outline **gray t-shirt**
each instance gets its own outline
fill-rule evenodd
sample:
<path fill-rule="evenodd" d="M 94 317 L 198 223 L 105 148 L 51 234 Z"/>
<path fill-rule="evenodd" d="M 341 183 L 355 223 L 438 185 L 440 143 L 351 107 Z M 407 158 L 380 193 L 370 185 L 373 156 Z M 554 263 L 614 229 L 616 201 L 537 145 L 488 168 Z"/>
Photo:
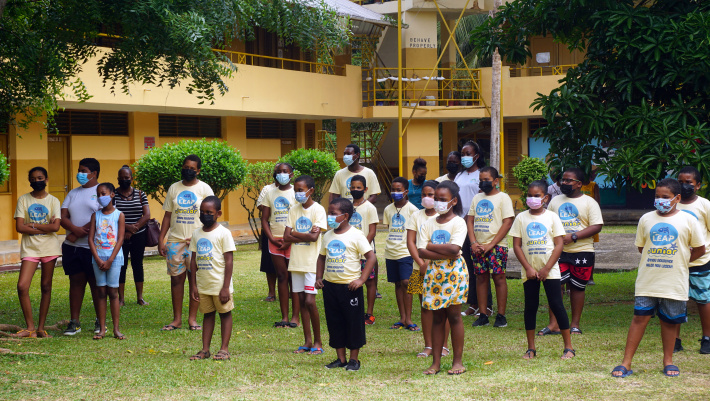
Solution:
<path fill-rule="evenodd" d="M 76 227 L 81 227 L 89 223 L 93 214 L 102 207 L 98 204 L 96 189 L 98 185 L 89 188 L 79 187 L 70 191 L 61 205 L 61 209 L 68 209 L 70 220 Z M 75 242 L 64 241 L 65 244 L 88 249 L 88 236 L 80 238 Z"/>

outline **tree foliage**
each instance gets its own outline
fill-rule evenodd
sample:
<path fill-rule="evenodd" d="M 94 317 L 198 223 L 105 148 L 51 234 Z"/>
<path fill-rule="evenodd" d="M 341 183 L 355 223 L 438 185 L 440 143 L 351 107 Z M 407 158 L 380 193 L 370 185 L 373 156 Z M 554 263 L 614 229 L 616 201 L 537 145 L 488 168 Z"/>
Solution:
<path fill-rule="evenodd" d="M 570 49 L 587 51 L 583 62 L 568 71 L 560 86 L 549 94 L 539 94 L 533 105 L 542 112 L 549 125 L 537 131 L 536 135 L 550 142 L 550 164 L 565 167 L 579 164 L 589 172 L 592 162 L 600 164 L 600 172 L 607 175 L 619 188 L 626 184 L 640 190 L 642 186 L 686 165 L 696 166 L 706 178 L 710 176 L 710 23 L 710 2 L 690 0 L 517 0 L 502 6 L 501 11 L 476 30 L 472 40 L 482 57 L 491 54 L 496 47 L 510 63 L 524 63 L 531 55 L 529 50 L 530 38 L 537 35 L 550 36 Z"/>
<path fill-rule="evenodd" d="M 18 122 L 25 125 L 44 113 L 51 119 L 57 105 L 57 99 L 68 98 L 84 101 L 92 96 L 77 77 L 89 59 L 98 58 L 98 73 L 111 90 L 129 93 L 130 83 L 166 85 L 172 89 L 181 84 L 201 102 L 212 102 L 218 94 L 224 94 L 228 89 L 225 79 L 237 69 L 225 56 L 212 50 L 234 40 L 253 40 L 256 26 L 281 36 L 285 44 L 295 44 L 304 49 L 335 48 L 348 43 L 348 21 L 337 16 L 335 12 L 321 1 L 257 0 L 0 0 L 0 113 L 13 117 L 23 115 Z M 112 41 L 112 50 L 95 46 L 99 40 Z"/>
<path fill-rule="evenodd" d="M 10 177 L 10 165 L 7 158 L 4 154 L 0 153 L 0 185 L 3 185 Z"/>
<path fill-rule="evenodd" d="M 248 163 L 245 177 L 242 183 L 242 192 L 240 198 L 240 203 L 247 212 L 248 216 L 249 224 L 255 239 L 260 244 L 261 225 L 259 221 L 260 215 L 257 211 L 257 201 L 262 189 L 267 185 L 274 183 L 274 179 L 273 175 L 275 163 L 266 161 L 264 162 Z"/>
<path fill-rule="evenodd" d="M 323 195 L 327 191 L 327 187 L 337 171 L 341 168 L 333 153 L 312 149 L 299 148 L 290 152 L 280 158 L 278 162 L 285 162 L 291 164 L 295 170 L 302 174 L 311 176 L 315 182 L 315 191 L 312 197 L 316 202 L 320 202 Z"/>
<path fill-rule="evenodd" d="M 528 185 L 534 181 L 539 180 L 546 180 L 548 173 L 548 169 L 546 164 L 542 159 L 529 157 L 523 154 L 521 160 L 513 169 L 513 175 L 517 181 L 516 185 L 521 192 L 520 200 L 521 199 L 525 209 L 527 209 L 527 204 L 524 202 L 527 197 Z"/>
<path fill-rule="evenodd" d="M 152 149 L 133 164 L 134 171 L 135 185 L 149 196 L 162 204 L 169 187 L 174 183 L 181 180 L 181 171 L 183 162 L 186 156 L 194 154 L 200 157 L 202 161 L 202 166 L 198 178 L 208 184 L 212 189 L 216 196 L 223 200 L 228 193 L 236 189 L 242 182 L 247 172 L 247 164 L 242 158 L 239 152 L 227 143 L 220 140 L 209 141 L 204 139 L 201 140 L 183 140 L 177 143 L 170 143 Z"/>

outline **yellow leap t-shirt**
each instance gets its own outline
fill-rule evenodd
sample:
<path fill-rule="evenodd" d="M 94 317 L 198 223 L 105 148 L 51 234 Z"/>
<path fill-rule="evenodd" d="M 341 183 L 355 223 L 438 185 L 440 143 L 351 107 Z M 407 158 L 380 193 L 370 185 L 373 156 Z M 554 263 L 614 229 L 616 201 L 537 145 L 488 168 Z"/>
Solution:
<path fill-rule="evenodd" d="M 566 234 L 571 234 L 585 229 L 589 226 L 603 224 L 602 214 L 599 205 L 592 197 L 585 195 L 575 198 L 570 198 L 563 194 L 555 197 L 549 203 L 548 210 L 557 214 L 562 222 L 565 230 Z M 580 239 L 575 243 L 573 242 L 564 246 L 564 252 L 594 252 L 593 237 Z"/>
<path fill-rule="evenodd" d="M 49 193 L 45 198 L 41 199 L 35 198 L 29 193 L 23 195 L 18 199 L 16 208 L 14 218 L 23 218 L 26 224 L 50 224 L 51 218 L 61 219 L 60 203 L 58 199 Z M 21 258 L 30 257 L 36 257 L 57 256 L 62 254 L 56 231 L 55 233 L 37 234 L 22 234 L 20 254 Z"/>
<path fill-rule="evenodd" d="M 385 243 L 385 259 L 397 260 L 410 256 L 406 242 L 407 235 L 406 230 L 406 224 L 419 209 L 408 201 L 399 211 L 393 203 L 387 206 L 384 211 L 383 218 L 383 224 L 388 225 L 389 228 Z"/>
<path fill-rule="evenodd" d="M 467 236 L 467 227 L 465 221 L 460 216 L 456 216 L 449 221 L 443 224 L 438 223 L 435 217 L 425 221 L 420 230 L 418 235 L 417 242 L 419 249 L 425 249 L 429 243 L 436 244 L 449 244 L 462 246 Z"/>
<path fill-rule="evenodd" d="M 340 170 L 335 174 L 331 185 L 329 191 L 331 193 L 337 194 L 344 198 L 346 198 L 351 201 L 353 200 L 352 194 L 350 192 L 350 183 L 353 176 L 360 175 L 366 179 L 368 190 L 364 193 L 365 200 L 374 194 L 379 194 L 381 191 L 376 175 L 373 170 L 363 166 L 361 171 L 357 173 L 351 172 L 347 167 Z"/>
<path fill-rule="evenodd" d="M 635 288 L 635 295 L 687 301 L 689 289 L 689 268 L 690 248 L 705 245 L 705 231 L 701 226 L 697 219 L 688 213 L 680 212 L 670 216 L 664 217 L 653 211 L 643 215 L 639 221 L 635 243 L 636 247 L 643 247 Z"/>
<path fill-rule="evenodd" d="M 501 192 L 497 194 L 489 196 L 482 192 L 474 196 L 468 215 L 474 216 L 474 232 L 477 242 L 483 245 L 489 244 L 499 232 L 504 219 L 515 217 L 512 201 L 508 194 Z M 508 247 L 506 236 L 497 245 L 504 247 Z"/>
<path fill-rule="evenodd" d="M 687 204 L 677 203 L 677 208 L 683 212 L 691 215 L 697 219 L 705 233 L 706 241 L 706 253 L 702 256 L 689 264 L 691 271 L 693 267 L 702 266 L 710 262 L 710 235 L 710 201 L 702 197 L 698 197 L 694 202 Z"/>
<path fill-rule="evenodd" d="M 372 249 L 366 238 L 362 232 L 352 227 L 342 234 L 337 234 L 332 230 L 328 231 L 323 237 L 322 246 L 320 251 L 320 255 L 325 255 L 325 269 L 323 279 L 335 284 L 348 284 L 353 281 L 359 279 L 361 275 L 361 267 L 360 260 L 364 259 L 364 255 Z"/>
<path fill-rule="evenodd" d="M 199 293 L 201 294 L 217 296 L 223 287 L 225 276 L 225 264 L 224 253 L 236 251 L 236 247 L 231 232 L 224 226 L 217 224 L 216 228 L 209 232 L 206 232 L 201 228 L 195 231 L 190 242 L 190 251 L 195 253 L 195 261 L 198 269 L 196 273 L 197 287 Z M 230 279 L 229 288 L 229 292 L 233 293 L 233 285 Z"/>
<path fill-rule="evenodd" d="M 310 233 L 314 226 L 320 227 L 323 232 L 327 229 L 327 219 L 325 209 L 319 204 L 314 202 L 310 207 L 306 209 L 299 203 L 292 207 L 289 213 L 285 226 L 291 228 L 292 232 L 305 233 Z M 293 243 L 291 247 L 290 260 L 288 267 L 289 271 L 312 273 L 316 273 L 316 265 L 321 245 L 322 236 L 319 236 L 316 242 L 307 242 Z"/>
<path fill-rule="evenodd" d="M 516 218 L 510 231 L 510 235 L 522 239 L 522 249 L 528 262 L 536 271 L 540 271 L 546 265 L 550 258 L 554 249 L 554 238 L 560 236 L 565 236 L 565 231 L 563 225 L 559 217 L 554 213 L 546 209 L 542 215 L 532 215 L 529 210 L 519 214 Z M 548 279 L 561 279 L 561 274 L 557 260 L 548 275 Z M 522 276 L 522 282 L 527 281 L 527 277 L 523 268 Z"/>
<path fill-rule="evenodd" d="M 423 226 L 425 222 L 432 218 L 434 218 L 439 214 L 435 214 L 431 216 L 426 215 L 426 209 L 422 209 L 414 213 L 409 220 L 405 223 L 405 229 L 415 231 L 416 235 L 416 244 L 418 249 L 420 248 L 419 235 Z"/>
<path fill-rule="evenodd" d="M 349 221 L 349 224 L 353 227 L 363 232 L 366 237 L 370 234 L 370 224 L 379 223 L 378 213 L 376 208 L 373 204 L 366 200 L 361 205 L 354 207 L 353 215 Z"/>
<path fill-rule="evenodd" d="M 171 185 L 166 196 L 163 206 L 163 211 L 172 212 L 167 242 L 185 242 L 192 237 L 194 231 L 202 226 L 199 217 L 199 208 L 203 199 L 214 194 L 210 186 L 202 181 L 198 181 L 194 186 L 186 186 L 180 181 Z"/>
<path fill-rule="evenodd" d="M 267 192 L 262 203 L 265 206 L 270 207 L 270 219 L 269 217 L 270 228 L 273 236 L 278 237 L 282 237 L 284 232 L 290 209 L 296 204 L 294 191 L 293 187 L 287 190 L 283 191 L 276 187 Z"/>

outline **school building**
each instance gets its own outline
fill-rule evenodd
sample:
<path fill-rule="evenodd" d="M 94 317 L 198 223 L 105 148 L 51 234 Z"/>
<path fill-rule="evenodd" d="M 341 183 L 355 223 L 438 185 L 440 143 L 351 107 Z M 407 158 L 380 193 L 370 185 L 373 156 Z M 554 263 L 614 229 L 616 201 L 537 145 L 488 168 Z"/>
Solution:
<path fill-rule="evenodd" d="M 381 2 L 326 0 L 329 5 L 352 20 L 353 37 L 349 48 L 325 57 L 286 44 L 273 34 L 258 28 L 255 41 L 234 42 L 224 52 L 239 69 L 228 81 L 229 91 L 212 105 L 201 103 L 179 86 L 173 90 L 163 87 L 132 85 L 130 94 L 113 93 L 103 85 L 95 67 L 96 59 L 89 61 L 80 77 L 93 97 L 84 103 L 64 99 L 57 117 L 59 134 L 49 133 L 40 121 L 23 130 L 10 125 L 0 136 L 0 149 L 11 161 L 11 178 L 0 191 L 0 208 L 7 211 L 0 218 L 0 241 L 18 239 L 12 215 L 18 196 L 30 191 L 26 173 L 37 164 L 49 168 L 49 191 L 63 201 L 66 192 L 78 186 L 75 177 L 79 160 L 88 156 L 101 161 L 101 180 L 115 182 L 120 166 L 133 163 L 153 147 L 187 138 L 213 138 L 227 141 L 249 161 L 273 161 L 294 148 L 317 147 L 333 151 L 339 159 L 346 144 L 353 142 L 361 144 L 364 164 L 374 168 L 383 184 L 399 173 L 409 179 L 413 159 L 421 156 L 427 160 L 430 179 L 439 176 L 443 157 L 468 138 L 478 141 L 485 150 L 490 143 L 491 68 L 468 69 L 457 62 L 455 45 L 447 46 L 437 66 L 440 47 L 449 40 L 446 26 L 453 27 L 459 15 L 488 14 L 493 5 L 493 0 L 403 0 L 402 67 L 403 115 L 408 126 L 402 144 L 403 171 L 399 171 L 397 86 L 399 82 L 397 27 L 389 22 L 397 19 L 397 1 Z M 538 93 L 549 93 L 569 67 L 581 61 L 583 55 L 543 37 L 531 39 L 532 58 L 528 64 L 502 67 L 502 107 L 504 119 L 504 164 L 510 194 L 516 195 L 511 172 L 521 155 L 539 155 L 545 145 L 530 139 L 530 134 L 546 122 L 529 106 Z M 232 225 L 245 224 L 247 218 L 237 191 L 229 195 L 224 207 L 224 219 Z M 351 123 L 381 122 L 379 130 L 353 131 Z M 160 220 L 163 213 L 160 204 L 151 200 L 152 216 Z M 109 41 L 101 44 L 110 52 Z"/>

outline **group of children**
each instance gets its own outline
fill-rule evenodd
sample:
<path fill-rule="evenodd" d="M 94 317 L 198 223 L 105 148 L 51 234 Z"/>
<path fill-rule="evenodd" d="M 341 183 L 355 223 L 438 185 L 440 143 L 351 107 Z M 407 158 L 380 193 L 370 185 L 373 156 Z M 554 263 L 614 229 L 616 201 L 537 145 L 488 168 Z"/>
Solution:
<path fill-rule="evenodd" d="M 550 201 L 547 181 L 534 181 L 527 187 L 527 210 L 515 216 L 510 197 L 498 189 L 500 177 L 496 168 L 484 167 L 478 172 L 479 188 L 467 212 L 462 203 L 459 186 L 453 180 L 421 181 L 421 210 L 407 200 L 409 182 L 399 176 L 392 181 L 392 203 L 385 208 L 383 223 L 388 226 L 385 253 L 388 281 L 394 283 L 400 318 L 391 329 L 423 330 L 424 350 L 417 355 L 434 359 L 424 374 L 438 374 L 450 332 L 453 361 L 449 375 L 465 373 L 462 359 L 464 335 L 461 307 L 466 301 L 470 285 L 477 285 L 479 305 L 486 305 L 488 280 L 494 279 L 498 311 L 494 326 L 505 328 L 507 243 L 507 235 L 512 236 L 514 252 L 523 267 L 524 321 L 528 346 L 524 359 L 536 358 L 535 332 L 540 286 L 544 286 L 550 310 L 550 324 L 536 335 L 560 333 L 564 344 L 562 359 L 575 357 L 570 334 L 579 333 L 585 291 L 594 263 L 593 238 L 604 225 L 597 202 L 580 191 L 585 174 L 577 168 L 566 169 L 559 182 L 561 194 Z M 347 186 L 340 196 L 331 196 L 327 211 L 313 199 L 315 181 L 307 174 L 293 179 L 293 167 L 281 162 L 274 171 L 275 184 L 264 193 L 262 223 L 278 276 L 282 318 L 275 327 L 297 327 L 300 316 L 305 342 L 294 353 L 324 354 L 316 296 L 321 288 L 330 345 L 338 357 L 325 367 L 360 370 L 359 350 L 366 344 L 365 325 L 374 323 L 373 307 L 376 291 L 376 259 L 373 242 L 378 222 L 377 211 L 371 201 L 380 186 L 362 174 L 364 167 L 343 173 Z M 623 360 L 611 373 L 615 378 L 631 375 L 631 361 L 651 317 L 657 314 L 661 322 L 665 375 L 676 376 L 681 372 L 672 362 L 673 351 L 680 346 L 680 323 L 686 322 L 686 303 L 689 297 L 698 303 L 703 331 L 700 353 L 710 353 L 710 260 L 706 247 L 710 237 L 710 202 L 695 194 L 702 184 L 699 171 L 686 166 L 675 179 L 668 178 L 657 183 L 655 210 L 640 219 L 635 243 L 642 255 L 636 286 L 636 302 Z M 222 214 L 220 199 L 211 194 L 196 200 L 182 189 L 197 186 L 201 160 L 192 154 L 183 163 L 182 180 L 169 189 L 165 204 L 176 203 L 189 208 L 174 220 L 194 219 L 179 251 L 170 241 L 162 247 L 175 269 L 173 288 L 189 277 L 190 299 L 204 315 L 202 349 L 190 358 L 194 360 L 211 358 L 210 345 L 218 312 L 221 320 L 222 344 L 214 359 L 227 360 L 232 327 L 233 291 L 232 276 L 235 245 L 229 230 L 216 222 Z M 49 302 L 43 295 L 51 290 L 51 272 L 59 252 L 56 232 L 65 210 L 59 213 L 58 200 L 46 192 L 47 172 L 39 166 L 30 171 L 29 178 L 33 191 L 19 199 L 15 216 L 22 239 L 23 266 L 43 264 L 39 329 L 34 328 L 29 301 L 24 296 L 32 276 L 29 268 L 21 271 L 18 288 L 22 309 L 29 309 L 28 331 L 47 338 L 43 328 Z M 96 209 L 85 226 L 95 281 L 94 301 L 99 321 L 94 340 L 106 336 L 107 297 L 110 301 L 114 338 L 125 339 L 119 328 L 118 278 L 123 261 L 124 215 L 114 207 L 115 186 L 107 182 L 94 185 Z M 461 251 L 468 237 L 477 277 L 471 277 Z M 420 296 L 422 328 L 411 320 L 413 294 Z M 565 285 L 571 289 L 572 318 L 570 323 L 562 299 Z M 99 177 L 90 171 L 77 174 L 78 181 L 86 186 Z M 487 313 L 481 312 L 473 326 L 489 325 Z M 360 154 L 350 146 L 350 166 Z M 161 237 L 176 235 L 174 223 Z M 289 321 L 289 285 L 293 307 Z M 368 286 L 367 309 L 362 285 Z"/>

